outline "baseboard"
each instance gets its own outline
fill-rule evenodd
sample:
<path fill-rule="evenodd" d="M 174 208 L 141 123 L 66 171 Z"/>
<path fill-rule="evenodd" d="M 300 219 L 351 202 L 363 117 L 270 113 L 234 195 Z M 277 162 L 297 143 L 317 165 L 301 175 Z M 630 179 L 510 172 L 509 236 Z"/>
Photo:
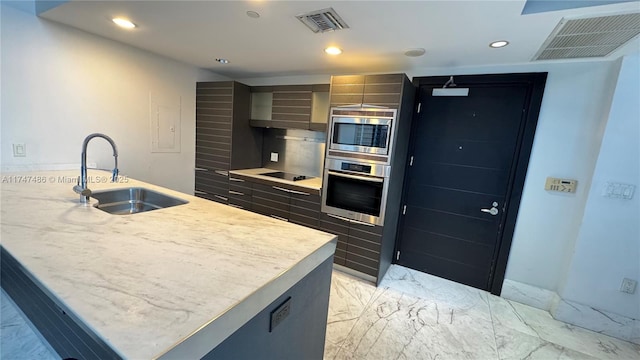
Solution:
<path fill-rule="evenodd" d="M 547 311 L 551 314 L 554 319 L 627 341 L 640 345 L 640 320 L 593 308 L 589 306 L 561 298 L 556 292 L 511 280 L 505 279 L 502 290 L 501 297 Z"/>
<path fill-rule="evenodd" d="M 376 278 L 370 275 L 349 268 L 338 264 L 333 263 L 333 267 L 334 269 L 342 272 L 362 279 L 371 282 L 375 285 L 376 283 Z"/>
<path fill-rule="evenodd" d="M 604 334 L 640 345 L 640 320 L 631 318 L 606 311 L 596 309 L 586 305 L 564 299 L 561 299 L 557 305 L 551 309 L 550 313 L 555 319 L 572 324 Z"/>
<path fill-rule="evenodd" d="M 544 310 L 549 311 L 560 301 L 560 298 L 556 292 L 530 285 L 507 279 L 504 279 L 501 295 L 501 297 Z"/>

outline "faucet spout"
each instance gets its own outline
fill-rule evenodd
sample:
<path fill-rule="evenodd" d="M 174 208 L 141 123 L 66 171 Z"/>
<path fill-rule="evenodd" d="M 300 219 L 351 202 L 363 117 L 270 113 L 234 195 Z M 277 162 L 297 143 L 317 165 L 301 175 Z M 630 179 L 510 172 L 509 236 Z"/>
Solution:
<path fill-rule="evenodd" d="M 81 165 L 80 176 L 78 180 L 78 184 L 72 189 L 77 193 L 80 194 L 80 203 L 88 203 L 91 195 L 91 190 L 87 188 L 87 148 L 89 143 L 93 138 L 100 137 L 109 142 L 113 150 L 114 162 L 114 168 L 112 172 L 112 182 L 116 182 L 119 171 L 118 168 L 118 152 L 114 141 L 109 136 L 99 133 L 92 133 L 85 138 L 82 145 L 81 160 Z"/>

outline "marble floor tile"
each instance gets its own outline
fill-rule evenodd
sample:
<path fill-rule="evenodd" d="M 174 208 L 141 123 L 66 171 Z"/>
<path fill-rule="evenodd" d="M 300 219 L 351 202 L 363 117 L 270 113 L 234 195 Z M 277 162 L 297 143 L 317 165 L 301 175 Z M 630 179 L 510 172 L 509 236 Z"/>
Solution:
<path fill-rule="evenodd" d="M 508 328 L 496 328 L 496 341 L 498 354 L 500 360 L 520 360 L 524 359 L 533 360 L 550 360 L 554 359 L 561 360 L 596 360 L 598 358 L 570 349 L 564 347 L 542 339 L 537 336 L 528 335 Z"/>
<path fill-rule="evenodd" d="M 32 329 L 18 311 L 15 305 L 3 291 L 1 291 L 0 303 L 1 307 L 0 320 L 0 359 L 41 360 L 53 360 L 59 358 L 50 351 L 50 349 Z"/>
<path fill-rule="evenodd" d="M 380 285 L 381 289 L 386 287 L 421 298 L 430 300 L 442 306 L 457 310 L 472 311 L 476 316 L 481 317 L 489 321 L 491 320 L 488 301 L 488 293 L 471 287 L 401 266 L 396 265 L 392 265 Z"/>
<path fill-rule="evenodd" d="M 368 305 L 377 289 L 374 284 L 362 280 L 335 270 L 332 276 L 329 306 L 325 347 L 325 359 L 333 359 L 358 319 L 362 314 L 366 306 Z"/>
<path fill-rule="evenodd" d="M 390 288 L 381 288 L 376 293 L 373 300 L 367 307 L 338 352 L 334 359 L 497 359 L 496 346 L 491 321 L 478 316 L 468 309 L 458 309 L 440 305 L 431 299 L 425 299 Z"/>
<path fill-rule="evenodd" d="M 515 302 L 497 298 L 510 303 L 514 311 L 515 315 L 521 319 L 523 323 L 541 339 L 575 351 L 601 359 L 640 359 L 640 346 L 634 344 L 559 321 L 554 319 L 548 312 Z"/>

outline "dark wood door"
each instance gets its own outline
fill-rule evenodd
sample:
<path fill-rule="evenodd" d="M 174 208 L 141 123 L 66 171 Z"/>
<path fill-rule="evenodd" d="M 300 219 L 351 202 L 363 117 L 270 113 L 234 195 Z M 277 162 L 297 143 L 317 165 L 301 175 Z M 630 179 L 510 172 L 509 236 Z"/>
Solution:
<path fill-rule="evenodd" d="M 414 119 L 412 131 L 412 160 L 408 169 L 403 196 L 406 207 L 400 229 L 398 246 L 399 254 L 397 262 L 402 265 L 485 290 L 490 290 L 512 193 L 532 93 L 530 83 L 510 83 L 469 84 L 469 95 L 465 97 L 443 96 L 432 96 L 433 85 L 420 85 L 418 96 L 421 110 Z"/>

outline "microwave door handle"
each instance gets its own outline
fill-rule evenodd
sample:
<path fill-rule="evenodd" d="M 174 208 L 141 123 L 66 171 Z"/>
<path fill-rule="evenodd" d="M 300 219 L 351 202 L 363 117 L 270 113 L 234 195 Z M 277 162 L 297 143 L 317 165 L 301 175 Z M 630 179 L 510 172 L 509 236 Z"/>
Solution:
<path fill-rule="evenodd" d="M 384 179 L 380 178 L 370 177 L 360 176 L 341 173 L 330 171 L 328 171 L 328 174 L 340 177 L 348 178 L 353 179 L 365 181 L 380 183 L 384 183 Z"/>

